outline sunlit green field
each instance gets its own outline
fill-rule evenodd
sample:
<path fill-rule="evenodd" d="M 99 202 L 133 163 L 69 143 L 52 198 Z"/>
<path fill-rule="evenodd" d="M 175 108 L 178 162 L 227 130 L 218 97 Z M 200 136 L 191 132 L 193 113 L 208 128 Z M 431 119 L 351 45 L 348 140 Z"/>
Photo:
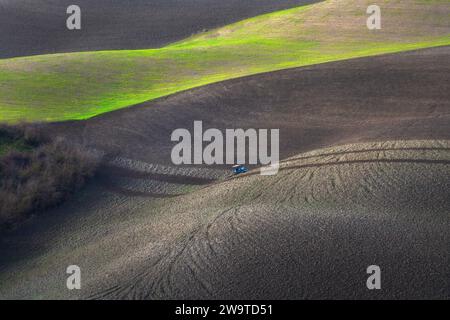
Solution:
<path fill-rule="evenodd" d="M 366 26 L 366 10 L 371 1 L 342 0 L 325 2 L 260 16 L 215 30 L 193 36 L 181 42 L 159 49 L 91 52 L 47 55 L 0 60 L 0 121 L 14 122 L 23 121 L 53 121 L 83 119 L 191 88 L 223 80 L 259 73 L 332 61 L 450 44 L 450 1 L 403 0 L 399 1 L 378 1 L 382 11 L 382 30 L 369 31 Z"/>

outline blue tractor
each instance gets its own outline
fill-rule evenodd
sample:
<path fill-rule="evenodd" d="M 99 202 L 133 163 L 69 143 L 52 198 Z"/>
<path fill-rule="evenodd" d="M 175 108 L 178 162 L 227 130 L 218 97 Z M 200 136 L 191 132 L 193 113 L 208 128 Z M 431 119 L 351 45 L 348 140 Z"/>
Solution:
<path fill-rule="evenodd" d="M 232 167 L 233 172 L 235 175 L 242 174 L 248 172 L 248 168 L 244 167 L 246 166 L 240 165 L 236 165 Z"/>

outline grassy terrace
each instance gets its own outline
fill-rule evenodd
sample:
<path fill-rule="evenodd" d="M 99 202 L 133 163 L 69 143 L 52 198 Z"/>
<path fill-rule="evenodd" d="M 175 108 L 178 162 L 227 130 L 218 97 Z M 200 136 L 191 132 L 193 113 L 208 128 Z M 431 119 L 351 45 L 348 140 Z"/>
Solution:
<path fill-rule="evenodd" d="M 185 40 L 160 49 L 108 51 L 47 55 L 0 60 L 0 121 L 13 122 L 24 121 L 53 121 L 85 119 L 107 112 L 214 82 L 259 73 L 332 61 L 450 44 L 450 2 L 438 0 L 431 1 L 417 0 L 377 1 L 382 10 L 382 30 L 371 31 L 366 28 L 366 8 L 373 1 L 331 0 L 320 3 L 277 12 L 249 19 L 215 30 L 197 35 Z"/>

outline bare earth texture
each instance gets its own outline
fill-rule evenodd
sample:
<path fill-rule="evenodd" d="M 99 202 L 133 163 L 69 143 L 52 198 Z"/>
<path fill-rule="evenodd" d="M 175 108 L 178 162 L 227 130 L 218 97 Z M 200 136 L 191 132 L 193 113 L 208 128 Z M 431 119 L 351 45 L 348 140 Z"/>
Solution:
<path fill-rule="evenodd" d="M 193 34 L 265 13 L 317 2 L 313 0 L 204 0 L 95 0 L 79 0 L 75 2 L 71 0 L 0 0 L 0 58 L 67 52 L 118 49 L 145 49 L 160 46 L 189 37 Z M 77 4 L 82 9 L 82 30 L 70 31 L 66 28 L 67 6 Z"/>
<path fill-rule="evenodd" d="M 94 182 L 75 198 L 63 206 L 27 223 L 24 227 L 1 238 L 0 251 L 0 298 L 103 298 L 124 299 L 199 298 L 244 299 L 361 298 L 448 298 L 448 263 L 450 196 L 450 46 L 412 52 L 332 63 L 238 79 L 192 90 L 132 108 L 103 115 L 87 121 L 50 125 L 50 133 L 77 139 L 111 154 L 111 159 Z M 191 128 L 193 120 L 204 120 L 205 127 L 230 128 L 281 128 L 282 169 L 277 176 L 260 177 L 257 170 L 231 179 L 223 168 L 175 167 L 170 164 L 170 133 L 176 128 Z M 82 291 L 67 291 L 65 268 L 73 263 L 82 268 Z M 374 292 L 366 289 L 366 268 L 374 263 L 382 268 L 382 290 Z"/>

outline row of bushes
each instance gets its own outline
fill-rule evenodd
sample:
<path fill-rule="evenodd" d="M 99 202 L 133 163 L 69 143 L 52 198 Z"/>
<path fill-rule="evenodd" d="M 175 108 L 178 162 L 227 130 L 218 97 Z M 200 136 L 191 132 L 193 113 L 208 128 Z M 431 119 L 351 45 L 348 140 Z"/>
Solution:
<path fill-rule="evenodd" d="M 5 141 L 15 142 L 20 141 L 23 148 L 10 149 L 0 157 L 0 228 L 10 227 L 22 221 L 29 216 L 48 208 L 56 206 L 66 199 L 75 191 L 81 188 L 89 177 L 94 174 L 99 162 L 99 156 L 93 152 L 79 145 L 71 144 L 62 139 L 51 139 L 44 135 L 38 126 L 26 125 L 12 127 L 8 126 L 0 126 L 0 136 Z"/>

